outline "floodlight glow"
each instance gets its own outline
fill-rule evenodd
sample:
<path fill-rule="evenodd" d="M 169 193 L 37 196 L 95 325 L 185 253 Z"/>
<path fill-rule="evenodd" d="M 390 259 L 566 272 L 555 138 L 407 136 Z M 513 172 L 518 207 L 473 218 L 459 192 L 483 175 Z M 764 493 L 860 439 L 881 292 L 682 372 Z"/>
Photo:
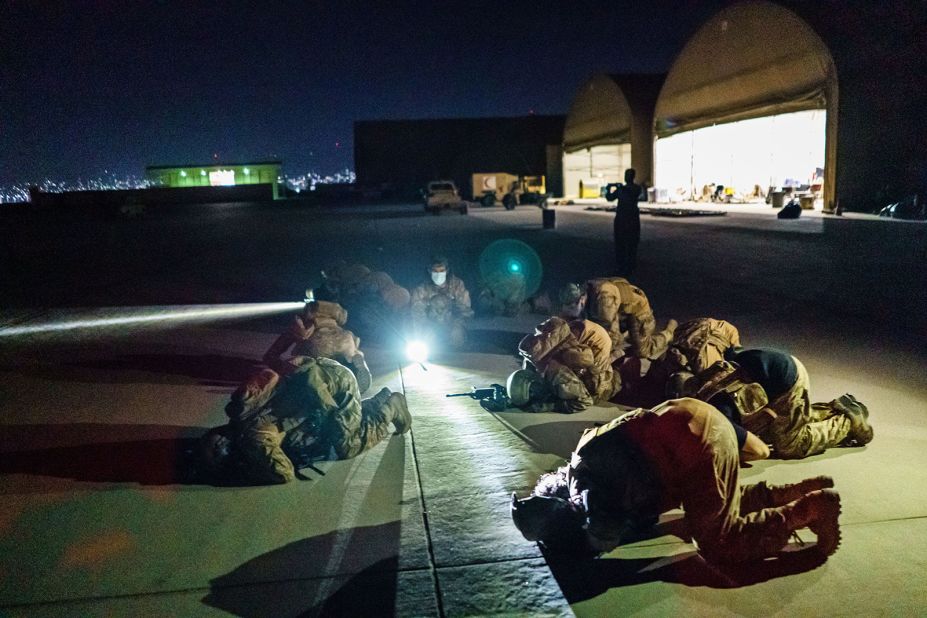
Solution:
<path fill-rule="evenodd" d="M 418 340 L 414 340 L 407 343 L 406 348 L 406 355 L 409 360 L 416 363 L 423 363 L 427 361 L 429 351 L 427 345 L 422 341 Z"/>
<path fill-rule="evenodd" d="M 209 172 L 210 186 L 231 186 L 235 185 L 235 175 L 234 170 L 218 170 Z"/>
<path fill-rule="evenodd" d="M 182 169 L 180 173 L 181 177 L 186 177 L 187 175 L 187 173 L 183 170 Z"/>
<path fill-rule="evenodd" d="M 201 170 L 200 173 L 201 176 L 206 176 L 206 172 L 205 170 Z"/>
<path fill-rule="evenodd" d="M 302 309 L 304 302 L 281 302 L 277 303 L 250 303 L 242 304 L 130 307 L 61 310 L 49 312 L 45 320 L 19 325 L 0 328 L 0 338 L 35 335 L 45 335 L 73 331 L 139 326 L 174 328 L 186 323 L 207 322 L 231 319 L 239 319 Z"/>

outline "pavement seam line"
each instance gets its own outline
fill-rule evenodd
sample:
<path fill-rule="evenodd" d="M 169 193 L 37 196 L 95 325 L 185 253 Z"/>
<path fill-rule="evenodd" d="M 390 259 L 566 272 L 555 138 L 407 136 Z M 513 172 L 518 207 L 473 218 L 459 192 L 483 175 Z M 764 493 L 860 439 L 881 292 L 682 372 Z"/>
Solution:
<path fill-rule="evenodd" d="M 321 581 L 349 577 L 356 574 L 349 572 L 345 572 L 311 577 L 300 577 L 282 578 L 271 580 L 259 580 L 212 586 L 201 586 L 144 592 L 55 599 L 20 603 L 0 603 L 0 609 L 10 609 L 74 604 L 101 601 L 175 595 L 196 592 L 204 592 L 208 593 L 217 590 L 231 590 L 252 587 L 264 587 L 291 583 Z M 382 574 L 394 573 L 410 573 L 430 571 L 431 567 L 409 567 L 398 568 L 394 571 L 383 571 Z"/>
<path fill-rule="evenodd" d="M 436 604 L 439 616 L 444 617 L 445 613 L 438 574 L 431 531 L 428 516 L 420 470 L 418 463 L 418 458 L 414 435 L 414 429 L 410 429 L 409 434 L 412 452 L 412 457 L 418 489 L 423 525 L 426 537 L 426 544 L 429 560 L 429 568 L 433 581 Z M 406 392 L 405 381 L 401 364 L 399 370 L 400 386 L 404 395 Z"/>

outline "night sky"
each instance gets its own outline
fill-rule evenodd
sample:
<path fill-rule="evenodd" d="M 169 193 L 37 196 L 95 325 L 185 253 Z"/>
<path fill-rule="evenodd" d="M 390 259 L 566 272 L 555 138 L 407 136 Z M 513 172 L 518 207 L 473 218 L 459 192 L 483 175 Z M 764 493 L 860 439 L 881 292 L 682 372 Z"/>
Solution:
<path fill-rule="evenodd" d="M 219 161 L 244 161 L 280 157 L 287 173 L 330 172 L 352 166 L 352 124 L 355 120 L 565 114 L 578 88 L 596 72 L 665 72 L 686 40 L 704 20 L 731 2 L 723 0 L 656 0 L 649 2 L 304 2 L 26 2 L 4 0 L 0 10 L 0 183 L 95 177 L 108 170 L 119 175 L 142 174 L 146 165 Z"/>

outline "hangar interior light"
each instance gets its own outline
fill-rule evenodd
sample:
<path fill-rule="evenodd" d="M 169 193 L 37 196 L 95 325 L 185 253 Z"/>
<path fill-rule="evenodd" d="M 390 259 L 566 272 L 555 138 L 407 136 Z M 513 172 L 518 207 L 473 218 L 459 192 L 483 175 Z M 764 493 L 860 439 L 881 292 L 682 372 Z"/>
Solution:
<path fill-rule="evenodd" d="M 614 143 L 595 146 L 563 154 L 564 196 L 590 198 L 599 196 L 600 188 L 611 182 L 621 182 L 626 168 L 631 166 L 631 145 L 627 143 Z"/>
<path fill-rule="evenodd" d="M 810 110 L 716 125 L 659 139 L 656 143 L 655 173 L 657 186 L 666 190 L 670 201 L 681 201 L 699 198 L 711 184 L 733 189 L 735 196 L 747 199 L 758 186 L 764 195 L 770 188 L 795 187 L 814 184 L 823 171 L 825 156 L 825 136 L 826 114 L 825 110 Z"/>

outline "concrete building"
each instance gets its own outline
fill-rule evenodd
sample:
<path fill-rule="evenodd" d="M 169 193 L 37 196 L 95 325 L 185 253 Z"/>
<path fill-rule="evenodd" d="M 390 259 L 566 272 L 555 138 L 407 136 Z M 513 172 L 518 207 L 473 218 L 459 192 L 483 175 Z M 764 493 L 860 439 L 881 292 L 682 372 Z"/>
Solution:
<path fill-rule="evenodd" d="M 184 165 L 159 165 L 146 167 L 146 178 L 153 187 L 173 188 L 235 186 L 261 184 L 272 184 L 274 199 L 279 195 L 279 181 L 282 163 L 278 161 L 257 161 L 259 162 L 194 164 Z"/>
<path fill-rule="evenodd" d="M 469 197 L 472 174 L 502 172 L 522 176 L 546 175 L 547 192 L 562 194 L 561 151 L 565 116 L 528 116 L 523 117 L 360 121 L 354 123 L 354 153 L 357 184 L 363 188 L 381 187 L 400 197 L 412 197 L 431 180 L 450 179 Z"/>

